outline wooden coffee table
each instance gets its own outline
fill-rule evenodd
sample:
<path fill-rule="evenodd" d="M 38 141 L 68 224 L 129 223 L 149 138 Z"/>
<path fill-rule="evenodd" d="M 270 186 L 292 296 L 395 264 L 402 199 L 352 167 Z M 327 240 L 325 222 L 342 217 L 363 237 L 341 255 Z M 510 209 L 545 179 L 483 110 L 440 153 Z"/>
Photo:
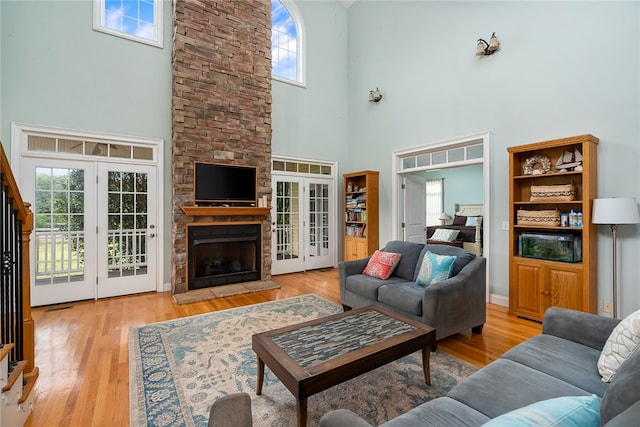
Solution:
<path fill-rule="evenodd" d="M 378 307 L 369 306 L 253 335 L 252 347 L 258 357 L 256 394 L 261 395 L 265 363 L 294 396 L 297 400 L 297 413 L 298 427 L 306 426 L 308 397 L 421 349 L 425 382 L 430 385 L 430 350 L 435 347 L 435 329 Z"/>

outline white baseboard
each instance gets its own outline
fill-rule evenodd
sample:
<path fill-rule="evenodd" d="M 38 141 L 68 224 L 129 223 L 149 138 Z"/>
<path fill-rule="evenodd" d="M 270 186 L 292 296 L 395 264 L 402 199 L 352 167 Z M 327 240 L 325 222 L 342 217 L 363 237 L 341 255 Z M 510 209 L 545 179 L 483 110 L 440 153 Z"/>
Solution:
<path fill-rule="evenodd" d="M 509 307 L 509 298 L 501 295 L 494 294 L 490 294 L 489 302 L 493 304 L 500 305 L 500 306 Z"/>

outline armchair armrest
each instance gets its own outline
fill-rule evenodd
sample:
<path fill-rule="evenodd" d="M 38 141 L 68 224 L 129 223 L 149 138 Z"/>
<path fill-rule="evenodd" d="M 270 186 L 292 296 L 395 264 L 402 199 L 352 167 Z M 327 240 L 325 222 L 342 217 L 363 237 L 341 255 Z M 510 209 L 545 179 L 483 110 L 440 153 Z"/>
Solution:
<path fill-rule="evenodd" d="M 435 283 L 425 288 L 423 299 L 423 322 L 436 328 L 437 340 L 467 328 L 472 328 L 483 325 L 486 320 L 486 257 L 475 257 L 455 276 L 441 282 Z"/>
<path fill-rule="evenodd" d="M 319 427 L 372 427 L 370 424 L 354 413 L 345 409 L 338 409 L 327 413 L 322 416 L 319 423 Z"/>
<path fill-rule="evenodd" d="M 366 258 L 348 261 L 344 261 L 340 262 L 338 266 L 339 270 L 340 292 L 341 296 L 341 300 L 344 301 L 344 294 L 346 287 L 346 278 L 352 275 L 361 274 L 367 265 L 370 257 Z"/>
<path fill-rule="evenodd" d="M 596 349 L 601 350 L 612 331 L 620 320 L 583 312 L 557 307 L 551 307 L 545 311 L 543 320 L 542 333 L 552 335 L 582 344 Z"/>

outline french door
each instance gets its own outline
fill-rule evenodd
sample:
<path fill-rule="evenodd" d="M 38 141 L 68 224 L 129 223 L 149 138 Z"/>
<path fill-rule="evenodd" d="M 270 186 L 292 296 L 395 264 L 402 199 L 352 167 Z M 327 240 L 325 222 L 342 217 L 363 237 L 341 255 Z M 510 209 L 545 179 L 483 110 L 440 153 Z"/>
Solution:
<path fill-rule="evenodd" d="M 31 302 L 33 306 L 46 305 L 156 290 L 156 220 L 155 213 L 156 200 L 155 167 L 103 162 L 38 158 L 23 158 L 23 199 L 33 201 L 34 227 L 31 248 Z"/>
<path fill-rule="evenodd" d="M 333 266 L 336 243 L 334 240 L 336 235 L 333 229 L 332 208 L 335 198 L 333 194 L 333 181 L 329 179 L 282 175 L 272 174 L 272 264 L 271 271 L 274 275 L 329 267 Z"/>

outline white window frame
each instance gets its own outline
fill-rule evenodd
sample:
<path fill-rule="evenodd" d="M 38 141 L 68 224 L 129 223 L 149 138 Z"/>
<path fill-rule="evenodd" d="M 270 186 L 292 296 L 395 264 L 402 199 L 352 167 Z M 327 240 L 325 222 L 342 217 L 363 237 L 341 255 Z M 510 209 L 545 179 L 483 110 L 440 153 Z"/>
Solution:
<path fill-rule="evenodd" d="M 154 17 L 155 39 L 153 40 L 125 33 L 105 26 L 105 0 L 93 0 L 93 28 L 94 30 L 126 39 L 149 45 L 160 48 L 163 48 L 163 22 L 164 18 L 163 7 L 164 0 L 154 0 Z"/>
<path fill-rule="evenodd" d="M 274 80 L 306 88 L 306 39 L 304 22 L 301 13 L 293 1 L 289 0 L 279 0 L 282 5 L 286 8 L 294 23 L 297 35 L 296 40 L 297 47 L 296 62 L 298 80 L 292 80 L 277 76 L 272 74 L 272 80 Z"/>

